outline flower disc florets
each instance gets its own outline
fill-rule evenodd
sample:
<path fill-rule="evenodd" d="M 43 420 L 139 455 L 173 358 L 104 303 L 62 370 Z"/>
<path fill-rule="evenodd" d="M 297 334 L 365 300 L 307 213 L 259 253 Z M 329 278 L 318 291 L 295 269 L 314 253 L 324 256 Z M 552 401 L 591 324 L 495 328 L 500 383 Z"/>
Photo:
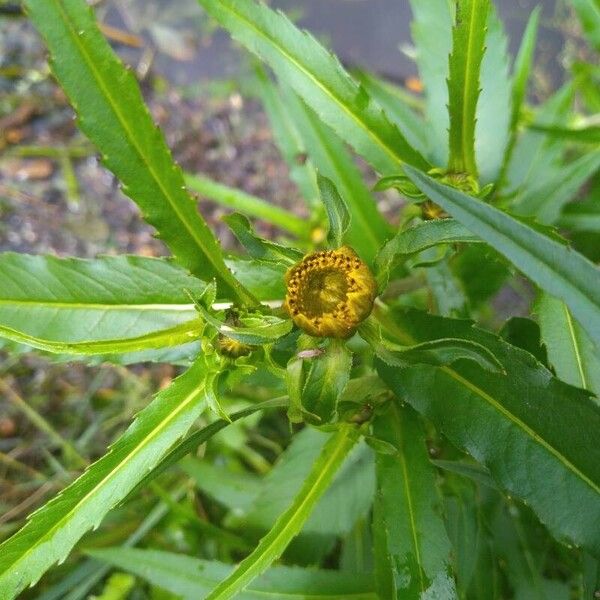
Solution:
<path fill-rule="evenodd" d="M 290 269 L 286 275 L 287 293 L 284 306 L 297 326 L 313 336 L 320 337 L 347 338 L 353 335 L 360 323 L 370 314 L 377 291 L 377 284 L 370 270 L 351 248 L 344 246 L 336 250 L 316 252 L 307 256 L 299 263 Z"/>

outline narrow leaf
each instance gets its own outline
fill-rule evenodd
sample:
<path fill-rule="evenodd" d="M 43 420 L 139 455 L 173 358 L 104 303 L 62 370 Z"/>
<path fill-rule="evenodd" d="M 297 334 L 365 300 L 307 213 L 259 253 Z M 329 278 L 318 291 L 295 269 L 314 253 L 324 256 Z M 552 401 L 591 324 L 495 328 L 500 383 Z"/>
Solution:
<path fill-rule="evenodd" d="M 454 443 L 487 467 L 496 481 L 511 494 L 525 501 L 557 538 L 580 544 L 596 555 L 600 555 L 600 539 L 597 534 L 600 521 L 600 449 L 597 443 L 597 433 L 600 426 L 600 408 L 587 393 L 560 382 L 528 353 L 512 346 L 493 335 L 456 320 L 430 316 L 424 313 L 394 311 L 385 325 L 417 343 L 444 334 L 469 338 L 489 348 L 503 365 L 507 375 L 482 370 L 471 362 L 436 368 L 417 366 L 401 370 L 379 363 L 378 372 L 395 393 L 427 417 Z"/>
<path fill-rule="evenodd" d="M 89 552 L 93 557 L 138 576 L 158 587 L 172 593 L 185 600 L 197 600 L 204 597 L 217 583 L 230 575 L 233 567 L 225 564 L 162 551 L 118 548 L 108 548 Z M 372 588 L 372 581 L 368 575 L 294 567 L 272 567 L 262 576 L 253 581 L 246 590 L 235 596 L 239 600 L 257 600 L 271 597 L 283 600 L 305 600 L 310 597 L 325 600 L 377 600 Z"/>
<path fill-rule="evenodd" d="M 428 152 L 427 130 L 422 117 L 412 107 L 419 104 L 419 99 L 411 97 L 409 93 L 387 81 L 378 78 L 372 74 L 363 71 L 353 73 L 371 96 L 379 103 L 387 116 L 405 136 L 408 142 L 425 157 Z"/>
<path fill-rule="evenodd" d="M 402 230 L 383 246 L 376 259 L 377 277 L 382 288 L 387 283 L 390 271 L 400 262 L 408 257 L 440 244 L 477 243 L 482 240 L 474 235 L 462 225 L 453 219 L 440 219 L 420 223 L 410 228 Z"/>
<path fill-rule="evenodd" d="M 475 150 L 476 162 L 482 183 L 495 182 L 500 172 L 509 138 L 511 114 L 510 102 L 511 96 L 511 83 L 509 77 L 508 43 L 506 33 L 493 5 L 490 5 L 485 40 L 485 51 L 481 65 L 481 93 L 476 108 Z"/>
<path fill-rule="evenodd" d="M 459 0 L 456 5 L 456 23 L 453 29 L 453 43 L 449 61 L 449 76 L 448 80 L 449 98 L 448 110 L 450 119 L 449 140 L 450 147 L 449 168 L 453 172 L 477 175 L 477 166 L 475 158 L 475 133 L 477 102 L 480 90 L 480 70 L 485 48 L 485 38 L 486 26 L 490 5 L 488 0 Z"/>
<path fill-rule="evenodd" d="M 514 67 L 512 93 L 511 131 L 515 131 L 517 126 L 523 105 L 526 98 L 527 87 L 531 70 L 532 68 L 539 24 L 540 14 L 541 9 L 538 5 L 532 12 L 529 18 L 526 26 L 518 53 L 515 59 Z"/>
<path fill-rule="evenodd" d="M 558 377 L 564 381 L 574 386 L 591 391 L 600 397 L 600 355 L 583 329 L 573 318 L 565 303 L 546 294 L 541 293 L 536 303 L 536 311 L 538 315 L 543 338 L 547 348 L 550 362 L 554 368 Z"/>
<path fill-rule="evenodd" d="M 267 535 L 263 537 L 253 553 L 241 562 L 232 574 L 218 584 L 208 596 L 206 600 L 225 600 L 233 597 L 267 569 L 282 553 L 291 541 L 299 532 L 318 500 L 326 490 L 347 455 L 358 439 L 358 429 L 350 425 L 343 425 L 328 441 L 291 506 L 282 514 Z"/>
<path fill-rule="evenodd" d="M 291 233 L 299 238 L 308 238 L 309 228 L 307 222 L 294 214 L 278 206 L 238 189 L 226 186 L 201 175 L 187 173 L 185 177 L 185 183 L 191 190 L 212 201 L 241 213 L 249 217 L 254 217 L 277 226 L 286 231 Z"/>
<path fill-rule="evenodd" d="M 126 70 L 98 29 L 91 10 L 83 0 L 50 0 L 43 2 L 28 0 L 25 5 L 34 24 L 42 35 L 50 51 L 53 71 L 78 113 L 80 127 L 101 152 L 105 164 L 122 182 L 124 192 L 138 204 L 149 223 L 153 225 L 179 261 L 193 273 L 205 279 L 217 278 L 227 292 L 242 302 L 252 302 L 253 298 L 233 277 L 224 264 L 218 242 L 198 212 L 192 198 L 186 193 L 182 172 L 173 160 L 162 136 L 144 104 L 137 84 L 132 73 Z"/>
<path fill-rule="evenodd" d="M 546 292 L 563 300 L 596 344 L 600 345 L 600 270 L 585 258 L 568 247 L 538 232 L 521 222 L 493 207 L 454 189 L 442 185 L 425 175 L 409 167 L 405 167 L 408 175 L 433 201 L 439 204 L 466 227 L 477 234 L 495 249 L 506 257 L 520 270 Z"/>
<path fill-rule="evenodd" d="M 600 6 L 597 0 L 573 0 L 573 5 L 581 22 L 585 35 L 589 43 L 596 51 L 600 52 Z"/>
<path fill-rule="evenodd" d="M 410 0 L 413 17 L 411 24 L 412 35 L 416 49 L 416 59 L 423 85 L 426 103 L 426 111 L 427 133 L 429 141 L 429 153 L 433 164 L 440 166 L 448 163 L 448 131 L 449 127 L 448 102 L 448 57 L 452 48 L 452 40 L 453 4 L 447 0 Z"/>
<path fill-rule="evenodd" d="M 317 114 L 360 154 L 380 172 L 397 171 L 398 164 L 406 162 L 424 168 L 428 166 L 427 161 L 409 145 L 398 129 L 389 122 L 377 104 L 350 77 L 337 60 L 309 34 L 298 29 L 283 15 L 251 0 L 199 0 L 204 9 L 230 32 L 232 36 L 267 63 L 281 80 L 289 84 Z"/>
<path fill-rule="evenodd" d="M 394 576 L 394 596 L 384 596 L 390 600 L 401 599 L 443 598 L 450 600 L 457 597 L 454 581 L 449 573 L 450 555 L 450 545 L 441 516 L 441 496 L 436 485 L 434 469 L 429 461 L 423 428 L 413 410 L 407 407 L 402 408 L 393 403 L 386 412 L 375 419 L 373 426 L 374 435 L 394 446 L 397 451 L 395 455 L 376 454 L 377 490 L 387 542 L 387 547 Z"/>
<path fill-rule="evenodd" d="M 295 249 L 260 238 L 253 232 L 251 224 L 245 216 L 238 213 L 234 213 L 223 218 L 225 222 L 230 228 L 238 240 L 248 252 L 252 258 L 262 261 L 273 262 L 279 264 L 284 263 L 289 266 L 294 264 L 302 260 L 304 253 Z"/>
<path fill-rule="evenodd" d="M 370 262 L 390 231 L 389 225 L 378 210 L 374 197 L 364 182 L 362 174 L 342 141 L 291 89 L 284 86 L 282 92 L 286 110 L 297 125 L 308 155 L 319 172 L 333 181 L 349 208 L 352 218 L 346 236 L 348 242 L 365 261 Z"/>
<path fill-rule="evenodd" d="M 257 91 L 269 120 L 275 141 L 288 167 L 290 178 L 295 182 L 312 213 L 320 209 L 319 193 L 316 181 L 316 168 L 308 156 L 300 125 L 293 115 L 293 110 L 288 106 L 276 84 L 269 76 L 261 65 L 255 66 Z"/>
<path fill-rule="evenodd" d="M 161 393 L 138 416 L 132 425 L 110 449 L 108 453 L 91 466 L 76 480 L 40 509 L 35 512 L 24 527 L 0 546 L 0 598 L 12 599 L 27 586 L 36 583 L 43 573 L 56 562 L 64 560 L 78 540 L 90 529 L 98 527 L 107 512 L 127 496 L 148 470 L 158 464 L 161 458 L 178 439 L 183 436 L 204 409 L 204 383 L 205 371 L 203 361 L 199 360 L 187 372 Z"/>
<path fill-rule="evenodd" d="M 317 181 L 322 201 L 325 207 L 329 223 L 329 227 L 327 239 L 332 248 L 338 248 L 343 245 L 344 235 L 350 226 L 351 216 L 347 206 L 344 200 L 339 194 L 333 182 L 329 179 L 319 173 L 317 177 Z"/>

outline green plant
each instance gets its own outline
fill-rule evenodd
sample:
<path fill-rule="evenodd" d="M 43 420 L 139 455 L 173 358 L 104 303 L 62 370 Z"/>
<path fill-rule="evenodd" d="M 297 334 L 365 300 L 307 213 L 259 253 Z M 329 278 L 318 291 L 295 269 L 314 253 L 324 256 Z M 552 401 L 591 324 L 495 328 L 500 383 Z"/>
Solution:
<path fill-rule="evenodd" d="M 592 179 L 584 201 L 570 202 L 600 166 L 596 127 L 584 114 L 600 105 L 594 66 L 581 64 L 574 78 L 533 113 L 524 106 L 540 12 L 533 12 L 510 77 L 504 30 L 489 0 L 458 0 L 454 16 L 445 0 L 413 0 L 413 34 L 426 95 L 424 103 L 366 73 L 350 76 L 332 54 L 281 14 L 251 0 L 199 0 L 205 10 L 274 71 L 278 85 L 258 66 L 252 88 L 262 99 L 294 179 L 305 196 L 312 217 L 305 222 L 254 197 L 181 173 L 144 105 L 133 75 L 123 67 L 102 37 L 84 0 L 26 0 L 27 11 L 49 47 L 54 73 L 77 112 L 81 128 L 173 254 L 174 260 L 122 256 L 86 260 L 0 254 L 0 334 L 11 348 L 24 345 L 63 359 L 173 362 L 187 369 L 152 400 L 106 454 L 33 515 L 21 530 L 0 545 L 0 598 L 11 599 L 68 556 L 80 539 L 122 501 L 135 503 L 146 488 L 215 544 L 200 559 L 128 546 L 90 550 L 91 557 L 55 590 L 89 579 L 94 584 L 107 572 L 96 560 L 119 567 L 181 598 L 504 598 L 591 598 L 600 577 L 600 405 L 600 270 L 560 234 L 598 233 L 600 179 Z M 302 424 L 278 462 L 263 478 L 192 456 L 199 446 L 237 421 L 273 408 L 286 408 L 290 423 Z M 536 291 L 535 320 L 513 317 L 495 334 L 467 319 L 490 323 L 490 299 L 503 284 L 523 281 L 523 275 Z M 225 220 L 246 251 L 244 256 L 225 255 L 185 188 L 185 181 L 238 211 Z M 396 228 L 383 217 L 346 148 L 346 142 L 381 176 L 376 190 L 396 188 L 406 199 Z M 222 507 L 211 523 L 190 515 L 176 464 Z M 247 216 L 269 220 L 296 238 L 270 242 L 255 235 Z M 105 592 L 128 594 L 132 578 L 110 577 Z M 589 9 L 583 24 L 593 43 L 600 32 Z M 254 387 L 241 410 L 232 412 L 248 382 Z M 575 92 L 582 94 L 580 114 L 568 113 Z M 171 496 L 157 483 L 159 475 L 175 488 Z"/>

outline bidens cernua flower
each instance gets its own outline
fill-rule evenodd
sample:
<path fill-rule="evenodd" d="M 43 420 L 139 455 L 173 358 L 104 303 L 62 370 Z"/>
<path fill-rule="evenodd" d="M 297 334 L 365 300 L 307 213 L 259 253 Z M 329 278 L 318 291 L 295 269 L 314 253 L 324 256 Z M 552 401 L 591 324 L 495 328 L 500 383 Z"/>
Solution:
<path fill-rule="evenodd" d="M 297 326 L 312 336 L 321 337 L 348 338 L 355 332 L 359 324 L 370 314 L 377 291 L 377 284 L 370 270 L 351 248 L 344 246 L 336 250 L 316 252 L 305 257 L 300 263 L 289 269 L 286 275 L 287 293 L 284 306 Z"/>

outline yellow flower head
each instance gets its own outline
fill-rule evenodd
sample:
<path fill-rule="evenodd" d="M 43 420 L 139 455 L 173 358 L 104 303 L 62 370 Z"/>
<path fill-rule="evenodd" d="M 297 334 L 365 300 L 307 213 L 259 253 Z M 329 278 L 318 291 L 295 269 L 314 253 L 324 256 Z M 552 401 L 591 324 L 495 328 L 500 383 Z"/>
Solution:
<path fill-rule="evenodd" d="M 354 334 L 359 324 L 370 314 L 377 291 L 377 284 L 370 270 L 351 248 L 344 246 L 336 250 L 316 252 L 305 257 L 300 263 L 289 269 L 286 275 L 287 293 L 284 306 L 297 326 L 312 336 L 319 337 L 347 338 Z"/>

